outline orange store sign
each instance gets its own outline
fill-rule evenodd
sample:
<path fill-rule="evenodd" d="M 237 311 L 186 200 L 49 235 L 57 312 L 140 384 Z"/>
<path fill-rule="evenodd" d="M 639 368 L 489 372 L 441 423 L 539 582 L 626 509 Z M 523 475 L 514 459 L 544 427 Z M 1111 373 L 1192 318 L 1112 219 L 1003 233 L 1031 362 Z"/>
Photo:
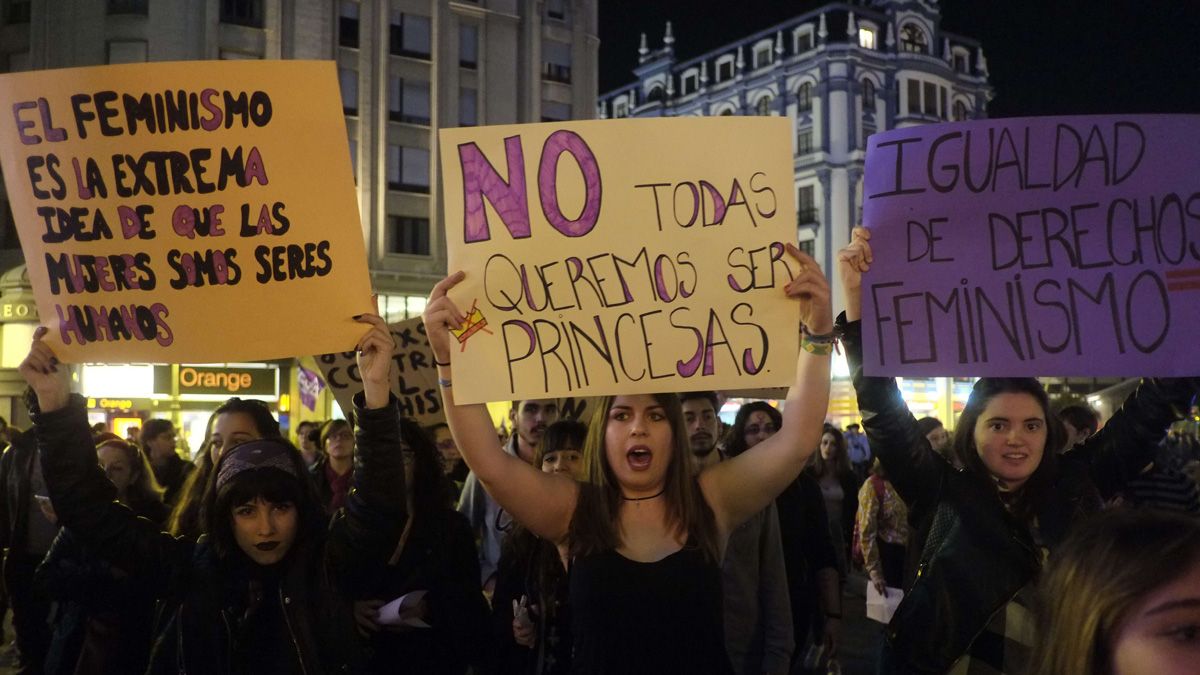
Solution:
<path fill-rule="evenodd" d="M 185 365 L 178 368 L 178 389 L 180 394 L 255 395 L 265 395 L 274 396 L 278 394 L 278 370 L 274 368 L 229 368 Z M 171 393 L 172 386 L 172 369 L 168 366 L 155 366 L 154 378 L 156 394 Z"/>

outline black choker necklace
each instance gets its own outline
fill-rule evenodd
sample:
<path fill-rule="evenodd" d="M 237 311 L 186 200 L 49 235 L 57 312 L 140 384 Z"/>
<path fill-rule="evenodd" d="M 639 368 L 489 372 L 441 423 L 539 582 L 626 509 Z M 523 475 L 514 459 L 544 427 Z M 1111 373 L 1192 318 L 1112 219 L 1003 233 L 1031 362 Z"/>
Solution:
<path fill-rule="evenodd" d="M 665 486 L 663 490 L 653 495 L 648 496 L 644 497 L 636 497 L 634 498 L 628 497 L 622 494 L 622 499 L 626 501 L 635 502 L 640 502 L 649 500 L 657 498 L 665 493 Z"/>

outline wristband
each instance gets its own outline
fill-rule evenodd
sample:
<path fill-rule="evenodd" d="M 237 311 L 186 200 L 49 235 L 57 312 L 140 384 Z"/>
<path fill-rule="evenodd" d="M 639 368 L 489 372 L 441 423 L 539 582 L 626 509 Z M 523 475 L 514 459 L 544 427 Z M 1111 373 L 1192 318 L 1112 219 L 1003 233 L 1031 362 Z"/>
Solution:
<path fill-rule="evenodd" d="M 452 382 L 450 379 L 438 378 L 438 385 L 444 388 L 448 388 L 452 387 Z"/>
<path fill-rule="evenodd" d="M 801 324 L 800 332 L 804 337 L 804 339 L 814 343 L 823 344 L 831 344 L 835 342 L 840 338 L 840 334 L 836 327 L 828 333 L 817 334 L 811 333 L 805 325 Z"/>
<path fill-rule="evenodd" d="M 834 349 L 834 342 L 816 342 L 809 339 L 809 336 L 804 336 L 801 341 L 801 347 L 803 351 L 819 356 L 826 356 L 831 355 Z"/>

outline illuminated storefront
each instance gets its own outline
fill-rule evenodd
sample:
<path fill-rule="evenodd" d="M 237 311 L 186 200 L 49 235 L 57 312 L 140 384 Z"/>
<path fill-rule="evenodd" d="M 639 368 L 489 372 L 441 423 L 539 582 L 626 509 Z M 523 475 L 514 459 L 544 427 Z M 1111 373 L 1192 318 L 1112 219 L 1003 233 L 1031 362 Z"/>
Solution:
<path fill-rule="evenodd" d="M 158 417 L 174 420 L 180 432 L 181 442 L 189 452 L 194 452 L 202 443 L 208 419 L 212 411 L 231 396 L 261 400 L 267 403 L 276 415 L 282 417 L 288 412 L 290 396 L 279 393 L 288 369 L 269 363 L 246 363 L 242 364 L 174 365 L 83 365 L 80 369 L 80 390 L 88 400 L 88 414 L 91 423 L 103 422 L 115 433 L 125 436 L 130 426 L 140 426 L 147 419 Z"/>

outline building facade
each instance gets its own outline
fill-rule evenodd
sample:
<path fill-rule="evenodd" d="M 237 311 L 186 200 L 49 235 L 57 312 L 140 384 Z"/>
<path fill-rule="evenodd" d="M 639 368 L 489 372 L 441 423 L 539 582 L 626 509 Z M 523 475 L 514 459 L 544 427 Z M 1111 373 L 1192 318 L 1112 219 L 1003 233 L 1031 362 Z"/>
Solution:
<path fill-rule="evenodd" d="M 685 61 L 676 60 L 672 27 L 668 22 L 660 49 L 651 50 L 643 33 L 634 82 L 600 96 L 596 116 L 604 118 L 704 115 L 780 115 L 792 120 L 798 240 L 802 248 L 818 259 L 829 274 L 835 251 L 849 240 L 850 229 L 861 220 L 862 180 L 868 135 L 881 131 L 920 124 L 985 117 L 992 93 L 983 48 L 973 39 L 943 31 L 937 0 L 869 0 L 858 3 L 832 3 Z"/>
<path fill-rule="evenodd" d="M 369 266 L 383 312 L 390 321 L 420 315 L 430 288 L 446 271 L 446 245 L 441 234 L 437 134 L 444 127 L 587 118 L 593 116 L 598 78 L 597 0 L 0 0 L 0 71 L 7 72 L 131 62 L 234 59 L 308 59 L 336 61 Z M 23 264 L 8 202 L 0 193 L 0 272 Z M 297 317 L 297 321 L 319 321 L 321 317 Z M 290 378 L 294 401 L 295 377 Z M 21 339 L 28 346 L 28 330 Z"/>

